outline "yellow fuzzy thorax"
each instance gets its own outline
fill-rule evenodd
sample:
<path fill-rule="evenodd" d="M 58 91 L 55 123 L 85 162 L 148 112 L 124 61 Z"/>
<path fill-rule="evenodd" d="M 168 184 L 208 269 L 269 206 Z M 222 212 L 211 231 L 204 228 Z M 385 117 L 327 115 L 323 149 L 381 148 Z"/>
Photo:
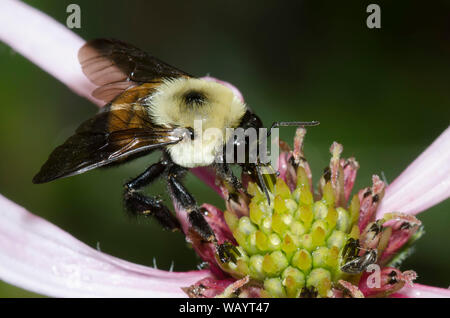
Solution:
<path fill-rule="evenodd" d="M 194 128 L 194 120 L 201 120 L 203 130 L 210 128 L 217 128 L 225 131 L 225 128 L 235 128 L 239 123 L 246 110 L 245 104 L 238 99 L 233 93 L 231 89 L 219 83 L 200 79 L 188 78 L 166 79 L 157 89 L 150 99 L 150 112 L 156 124 L 164 126 L 181 127 L 189 127 Z M 186 105 L 182 97 L 187 91 L 201 91 L 206 97 L 206 102 L 200 105 Z"/>
<path fill-rule="evenodd" d="M 228 140 L 227 128 L 236 128 L 239 124 L 246 111 L 246 106 L 229 88 L 219 83 L 200 79 L 186 78 L 166 80 L 148 100 L 151 118 L 156 124 L 166 127 L 179 128 L 177 127 L 194 129 L 195 135 L 193 140 L 185 139 L 176 144 L 167 147 L 174 162 L 181 166 L 191 168 L 199 166 L 206 166 L 212 164 Z M 186 103 L 185 97 L 188 92 L 199 92 L 204 98 L 201 103 Z"/>

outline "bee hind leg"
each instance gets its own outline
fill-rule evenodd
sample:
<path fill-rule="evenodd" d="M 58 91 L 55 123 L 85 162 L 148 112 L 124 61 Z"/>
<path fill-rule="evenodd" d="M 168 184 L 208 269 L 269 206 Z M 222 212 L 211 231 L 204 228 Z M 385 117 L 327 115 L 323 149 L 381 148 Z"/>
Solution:
<path fill-rule="evenodd" d="M 124 199 L 125 206 L 128 212 L 132 215 L 137 216 L 141 215 L 146 216 L 152 216 L 165 228 L 171 230 L 176 230 L 181 228 L 181 227 L 178 221 L 171 211 L 163 204 L 161 200 L 155 197 L 143 195 L 137 191 L 143 187 L 147 186 L 163 174 L 167 166 L 167 161 L 161 161 L 152 165 L 141 174 L 125 184 Z"/>
<path fill-rule="evenodd" d="M 239 255 L 239 251 L 231 243 L 227 242 L 223 244 L 219 244 L 215 235 L 212 229 L 205 218 L 204 212 L 198 206 L 195 200 L 182 183 L 181 179 L 184 175 L 187 169 L 186 169 L 174 164 L 168 169 L 167 179 L 169 190 L 176 203 L 188 213 L 189 222 L 195 231 L 200 235 L 202 239 L 215 245 L 216 251 L 221 262 L 236 261 L 236 255 Z"/>

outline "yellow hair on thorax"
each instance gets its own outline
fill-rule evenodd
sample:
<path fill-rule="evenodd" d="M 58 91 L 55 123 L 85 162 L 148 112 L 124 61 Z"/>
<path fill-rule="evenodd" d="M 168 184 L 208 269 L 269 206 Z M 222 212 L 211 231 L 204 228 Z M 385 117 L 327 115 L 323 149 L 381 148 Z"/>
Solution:
<path fill-rule="evenodd" d="M 188 167 L 207 165 L 211 164 L 215 158 L 218 149 L 224 145 L 226 141 L 226 128 L 237 128 L 246 111 L 246 105 L 233 93 L 231 89 L 219 83 L 200 79 L 188 78 L 166 79 L 157 89 L 157 91 L 148 98 L 149 112 L 153 122 L 158 125 L 166 127 L 177 127 L 190 128 L 194 129 L 196 120 L 201 120 L 202 132 L 213 127 L 222 133 L 223 138 L 218 138 L 204 133 L 202 139 L 201 156 L 203 159 L 198 162 L 191 162 L 188 156 L 198 155 L 198 151 L 199 147 L 194 147 L 194 141 L 186 140 L 170 146 L 168 148 L 172 158 L 177 164 Z M 187 103 L 185 96 L 190 92 L 198 92 L 206 98 L 198 103 Z"/>

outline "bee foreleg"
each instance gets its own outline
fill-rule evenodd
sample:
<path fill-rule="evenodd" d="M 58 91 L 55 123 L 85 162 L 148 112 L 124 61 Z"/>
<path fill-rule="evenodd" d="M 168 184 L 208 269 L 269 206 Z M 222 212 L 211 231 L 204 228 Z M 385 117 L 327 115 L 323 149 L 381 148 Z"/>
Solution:
<path fill-rule="evenodd" d="M 232 170 L 227 163 L 217 163 L 215 166 L 216 172 L 220 179 L 221 178 L 227 187 L 228 189 L 229 194 L 229 198 L 227 199 L 235 199 L 236 202 L 238 200 L 237 199 L 233 197 L 237 196 L 239 191 L 246 193 L 246 191 L 239 179 L 235 176 Z"/>

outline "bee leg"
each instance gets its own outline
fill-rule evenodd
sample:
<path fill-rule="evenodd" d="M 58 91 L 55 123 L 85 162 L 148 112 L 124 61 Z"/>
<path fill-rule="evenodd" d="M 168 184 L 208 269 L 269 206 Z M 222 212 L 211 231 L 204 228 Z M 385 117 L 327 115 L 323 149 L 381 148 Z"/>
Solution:
<path fill-rule="evenodd" d="M 219 177 L 223 180 L 228 189 L 229 195 L 229 200 L 230 198 L 236 201 L 238 201 L 236 197 L 237 197 L 240 191 L 246 193 L 246 191 L 239 179 L 235 176 L 233 172 L 227 163 L 219 163 L 215 165 L 216 172 Z"/>
<path fill-rule="evenodd" d="M 143 173 L 131 180 L 124 185 L 126 190 L 133 191 L 138 190 L 148 185 L 154 181 L 162 175 L 166 169 L 168 164 L 167 160 L 161 160 L 147 168 Z"/>
<path fill-rule="evenodd" d="M 181 178 L 183 177 L 187 170 L 177 165 L 173 164 L 168 170 L 167 179 L 169 190 L 175 202 L 188 213 L 189 221 L 193 227 L 203 239 L 209 242 L 212 242 L 216 240 L 214 233 L 204 217 L 204 216 L 193 197 L 181 182 Z"/>
<path fill-rule="evenodd" d="M 181 227 L 177 219 L 165 205 L 160 202 L 162 201 L 157 198 L 143 195 L 137 192 L 133 192 L 131 193 L 125 193 L 125 204 L 127 208 L 132 214 L 137 215 L 151 216 L 155 218 L 165 229 L 174 231 L 182 228 Z"/>
<path fill-rule="evenodd" d="M 181 180 L 187 169 L 181 167 L 177 165 L 173 164 L 168 170 L 167 178 L 169 190 L 176 203 L 188 213 L 189 222 L 194 229 L 201 237 L 204 240 L 215 245 L 219 258 L 223 262 L 227 262 L 231 260 L 236 261 L 235 255 L 239 255 L 239 253 L 235 247 L 231 243 L 227 242 L 223 244 L 219 244 L 215 235 L 212 229 L 206 220 L 205 216 L 193 197 L 187 190 L 181 182 Z"/>
<path fill-rule="evenodd" d="M 170 210 L 160 200 L 155 197 L 147 196 L 137 192 L 141 188 L 148 185 L 162 175 L 167 167 L 167 161 L 161 161 L 154 164 L 148 168 L 140 175 L 125 184 L 124 200 L 126 208 L 131 214 L 136 215 L 152 216 L 156 218 L 159 223 L 165 228 L 171 230 L 176 230 L 181 228 L 179 222 Z"/>

